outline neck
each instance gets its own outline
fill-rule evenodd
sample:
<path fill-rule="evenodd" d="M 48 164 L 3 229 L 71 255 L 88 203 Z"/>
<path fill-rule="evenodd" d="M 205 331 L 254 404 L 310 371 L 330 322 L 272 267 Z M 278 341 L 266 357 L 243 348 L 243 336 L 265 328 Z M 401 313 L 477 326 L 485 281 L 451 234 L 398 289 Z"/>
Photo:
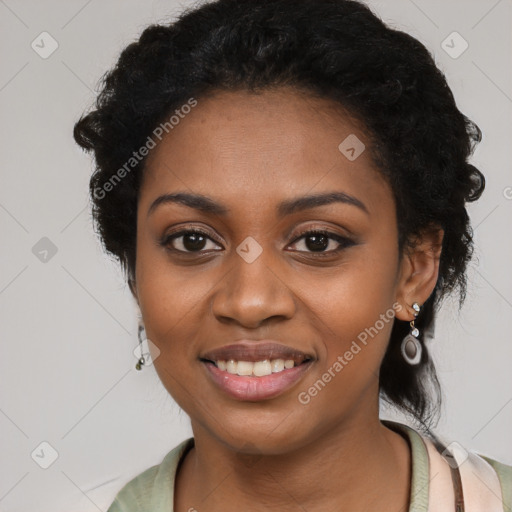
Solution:
<path fill-rule="evenodd" d="M 335 429 L 317 436 L 312 442 L 294 451 L 278 455 L 241 456 L 221 443 L 198 425 L 193 425 L 195 445 L 183 462 L 176 477 L 176 511 L 201 510 L 230 512 L 235 510 L 248 509 L 255 511 L 273 509 L 284 511 L 296 511 L 299 506 L 308 511 L 342 508 L 348 510 L 407 511 L 409 502 L 411 469 L 410 451 L 406 440 L 399 434 L 385 427 L 376 416 L 374 421 L 353 421 L 340 424 Z"/>

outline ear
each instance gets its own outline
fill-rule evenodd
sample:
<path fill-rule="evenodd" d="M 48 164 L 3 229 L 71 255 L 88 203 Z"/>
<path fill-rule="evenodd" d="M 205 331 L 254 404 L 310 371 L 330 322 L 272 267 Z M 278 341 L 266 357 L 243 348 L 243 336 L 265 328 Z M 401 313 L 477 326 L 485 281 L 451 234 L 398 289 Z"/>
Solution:
<path fill-rule="evenodd" d="M 436 226 L 424 230 L 412 246 L 406 247 L 400 264 L 399 275 L 397 283 L 396 300 L 402 305 L 402 309 L 396 311 L 396 316 L 399 320 L 410 321 L 415 318 L 415 312 L 411 305 L 416 302 L 421 306 L 426 302 L 434 290 L 438 277 L 440 259 L 444 234 L 444 230 Z"/>

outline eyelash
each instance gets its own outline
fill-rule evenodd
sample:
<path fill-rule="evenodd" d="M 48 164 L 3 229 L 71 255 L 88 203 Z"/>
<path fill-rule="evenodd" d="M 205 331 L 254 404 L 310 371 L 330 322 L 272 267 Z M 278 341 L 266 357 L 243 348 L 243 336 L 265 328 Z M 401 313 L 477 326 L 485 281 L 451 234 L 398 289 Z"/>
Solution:
<path fill-rule="evenodd" d="M 356 244 L 354 241 L 342 236 L 324 229 L 315 229 L 309 228 L 297 234 L 296 238 L 293 240 L 292 244 L 294 244 L 307 235 L 323 235 L 330 239 L 334 240 L 340 244 L 339 248 L 329 251 L 322 252 L 306 251 L 299 251 L 297 252 L 311 254 L 318 258 L 329 256 L 336 254 L 349 247 Z M 179 238 L 184 235 L 191 234 L 197 234 L 205 237 L 217 243 L 219 243 L 204 231 L 194 228 L 189 229 L 185 229 L 178 232 L 167 235 L 160 241 L 160 245 L 164 247 L 171 252 L 189 255 L 194 254 L 201 254 L 203 251 L 184 251 L 169 247 L 170 242 L 175 239 Z"/>

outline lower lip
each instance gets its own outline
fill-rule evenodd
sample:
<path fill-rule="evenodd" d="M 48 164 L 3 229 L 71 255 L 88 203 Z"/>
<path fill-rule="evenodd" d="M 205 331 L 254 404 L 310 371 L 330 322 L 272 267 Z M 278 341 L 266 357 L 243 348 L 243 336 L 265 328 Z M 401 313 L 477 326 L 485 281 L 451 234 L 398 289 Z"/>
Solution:
<path fill-rule="evenodd" d="M 304 375 L 311 367 L 312 361 L 306 362 L 292 368 L 261 377 L 241 376 L 235 374 L 231 374 L 216 367 L 213 363 L 202 361 L 214 383 L 227 394 L 233 398 L 243 401 L 259 401 L 273 398 L 283 393 L 293 387 Z"/>

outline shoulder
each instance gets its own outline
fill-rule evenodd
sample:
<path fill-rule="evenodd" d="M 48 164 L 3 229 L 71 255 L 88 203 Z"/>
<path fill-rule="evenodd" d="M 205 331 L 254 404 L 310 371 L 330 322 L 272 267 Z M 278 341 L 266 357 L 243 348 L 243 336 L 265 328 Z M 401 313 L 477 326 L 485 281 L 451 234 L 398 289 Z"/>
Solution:
<path fill-rule="evenodd" d="M 174 497 L 174 483 L 177 467 L 182 457 L 194 444 L 194 438 L 188 438 L 167 453 L 162 462 L 147 469 L 125 484 L 116 496 L 107 512 L 145 512 L 149 509 L 153 512 L 172 512 Z"/>
<path fill-rule="evenodd" d="M 446 476 L 446 480 L 451 482 L 450 473 L 445 470 L 450 467 L 457 468 L 462 481 L 464 496 L 471 503 L 474 510 L 497 510 L 496 498 L 502 499 L 502 504 L 498 505 L 499 509 L 508 512 L 512 512 L 512 466 L 472 450 L 468 450 L 456 442 L 449 442 L 434 435 L 416 429 L 408 425 L 396 422 L 383 421 L 384 424 L 395 430 L 405 433 L 411 445 L 412 456 L 412 498 L 416 506 L 410 510 L 426 510 L 427 504 L 436 494 L 441 494 L 437 488 L 443 478 L 429 478 L 429 473 L 433 469 L 439 473 L 442 469 Z"/>
<path fill-rule="evenodd" d="M 504 510 L 512 510 L 512 465 L 505 464 L 501 462 L 481 454 L 477 454 L 489 464 L 494 470 L 497 474 L 501 485 L 504 505 Z"/>

